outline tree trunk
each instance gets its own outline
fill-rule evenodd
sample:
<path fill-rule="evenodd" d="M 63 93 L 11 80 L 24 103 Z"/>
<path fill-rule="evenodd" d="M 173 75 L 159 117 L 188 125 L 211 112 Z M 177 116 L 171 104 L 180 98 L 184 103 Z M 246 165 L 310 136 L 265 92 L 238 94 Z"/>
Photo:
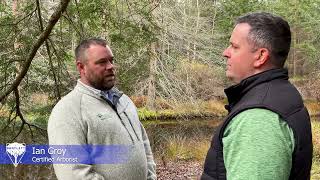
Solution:
<path fill-rule="evenodd" d="M 196 23 L 196 27 L 194 37 L 197 37 L 199 26 L 200 16 L 199 1 L 200 0 L 196 0 L 197 14 Z M 196 58 L 196 51 L 197 49 L 196 44 L 193 44 L 193 60 L 197 59 Z"/>
<path fill-rule="evenodd" d="M 156 42 L 152 42 L 150 46 L 150 60 L 149 69 L 150 71 L 148 83 L 148 91 L 147 104 L 146 104 L 148 109 L 153 110 L 155 109 L 155 104 L 156 92 L 155 83 L 156 71 L 157 61 L 156 46 L 157 46 Z"/>

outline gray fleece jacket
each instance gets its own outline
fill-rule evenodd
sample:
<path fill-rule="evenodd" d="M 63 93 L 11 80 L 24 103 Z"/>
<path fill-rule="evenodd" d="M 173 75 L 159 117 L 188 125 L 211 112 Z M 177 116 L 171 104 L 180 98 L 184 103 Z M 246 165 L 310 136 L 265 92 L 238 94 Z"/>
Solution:
<path fill-rule="evenodd" d="M 126 162 L 117 164 L 54 164 L 54 169 L 58 179 L 65 180 L 101 180 L 105 179 L 118 180 L 135 180 L 156 179 L 155 165 L 148 138 L 145 130 L 138 118 L 137 111 L 135 106 L 128 96 L 122 94 L 115 88 L 112 89 L 114 95 L 113 100 L 114 108 L 110 102 L 101 95 L 101 91 L 85 85 L 78 80 L 76 87 L 68 94 L 59 101 L 54 108 L 49 118 L 48 127 L 49 145 L 81 145 L 85 144 L 94 145 L 129 145 L 131 148 Z"/>

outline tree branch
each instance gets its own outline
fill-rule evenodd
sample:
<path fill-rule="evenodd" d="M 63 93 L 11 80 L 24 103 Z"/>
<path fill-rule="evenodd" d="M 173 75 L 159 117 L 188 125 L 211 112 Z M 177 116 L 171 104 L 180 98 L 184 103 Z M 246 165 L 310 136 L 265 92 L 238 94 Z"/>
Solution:
<path fill-rule="evenodd" d="M 21 112 L 20 107 L 20 98 L 19 93 L 17 88 L 15 88 L 14 91 L 16 103 L 16 113 L 19 117 L 21 119 L 22 123 L 21 125 L 18 133 L 11 141 L 15 140 L 20 134 L 22 132 L 23 128 L 26 123 L 26 122 Z"/>
<path fill-rule="evenodd" d="M 27 73 L 33 59 L 37 52 L 37 51 L 50 34 L 53 28 L 59 19 L 60 19 L 61 15 L 66 9 L 70 0 L 61 0 L 60 4 L 57 9 L 52 15 L 45 30 L 43 31 L 36 42 L 31 49 L 29 53 L 28 57 L 22 67 L 22 69 L 11 86 L 10 86 L 8 90 L 2 93 L 1 92 L 0 101 L 1 103 L 13 90 L 17 88 Z"/>
<path fill-rule="evenodd" d="M 56 92 L 55 90 L 56 97 L 60 100 L 61 98 L 61 94 L 59 89 L 59 85 L 58 84 L 56 75 L 52 60 L 52 56 L 50 50 L 48 40 L 45 40 L 45 44 L 47 52 L 49 59 L 49 65 L 50 65 L 55 84 L 55 88 Z M 42 32 L 44 28 L 43 25 L 41 13 L 40 4 L 39 0 L 36 0 L 38 16 L 39 19 L 40 29 Z M 47 39 L 49 39 L 48 37 Z M 29 127 L 30 129 L 30 126 Z"/>
<path fill-rule="evenodd" d="M 19 23 L 23 21 L 29 17 L 31 17 L 36 11 L 36 9 L 35 9 L 30 12 L 30 13 L 23 17 L 19 20 L 13 23 L 4 24 L 0 24 L 0 26 L 15 26 L 19 24 Z"/>
<path fill-rule="evenodd" d="M 42 128 L 32 124 L 28 122 L 27 122 L 22 113 L 20 107 L 20 98 L 19 91 L 16 87 L 14 90 L 16 105 L 16 115 L 21 119 L 22 123 L 20 127 L 19 131 L 16 135 L 11 141 L 15 140 L 20 134 L 22 131 L 24 127 L 24 125 L 27 125 L 29 127 L 31 135 L 31 139 L 34 141 L 33 131 L 32 131 L 31 127 L 34 127 L 42 131 L 44 131 L 46 130 Z"/>
<path fill-rule="evenodd" d="M 64 18 L 68 21 L 71 26 L 73 26 L 73 27 L 77 34 L 78 34 L 81 38 L 82 34 L 78 28 L 79 27 L 76 27 L 75 23 L 70 19 L 72 18 L 70 18 L 68 13 L 65 13 L 65 15 L 62 15 L 63 17 Z"/>

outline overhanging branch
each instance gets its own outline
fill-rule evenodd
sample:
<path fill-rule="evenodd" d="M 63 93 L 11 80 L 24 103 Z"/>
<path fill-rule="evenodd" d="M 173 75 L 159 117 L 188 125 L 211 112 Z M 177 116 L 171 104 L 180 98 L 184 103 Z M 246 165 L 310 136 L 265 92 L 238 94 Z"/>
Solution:
<path fill-rule="evenodd" d="M 60 19 L 61 15 L 66 9 L 70 0 L 61 0 L 60 4 L 50 18 L 50 19 L 46 28 L 45 29 L 40 35 L 38 39 L 34 45 L 32 47 L 26 60 L 24 64 L 22 64 L 22 69 L 10 87 L 5 92 L 1 93 L 0 100 L 1 103 L 13 90 L 17 88 L 27 73 L 33 59 L 37 52 L 37 51 L 44 42 L 47 39 L 56 23 Z"/>

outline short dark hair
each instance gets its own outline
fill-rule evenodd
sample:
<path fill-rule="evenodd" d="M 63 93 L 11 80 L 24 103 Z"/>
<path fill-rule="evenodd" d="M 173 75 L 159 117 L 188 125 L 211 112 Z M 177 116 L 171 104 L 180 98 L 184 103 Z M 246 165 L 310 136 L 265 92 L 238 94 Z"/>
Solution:
<path fill-rule="evenodd" d="M 283 67 L 288 55 L 290 48 L 291 40 L 291 36 L 290 27 L 287 21 L 280 17 L 266 12 L 257 12 L 253 13 L 250 13 L 240 17 L 236 20 L 236 24 L 245 23 L 249 24 L 251 28 L 248 37 L 248 41 L 252 43 L 255 48 L 267 48 L 270 52 L 270 59 L 272 64 L 277 67 Z"/>
<path fill-rule="evenodd" d="M 86 39 L 82 40 L 76 48 L 75 50 L 75 54 L 76 60 L 83 61 L 81 62 L 86 62 L 86 50 L 92 45 L 98 45 L 106 47 L 107 45 L 106 41 L 100 38 L 88 38 L 90 39 Z"/>

